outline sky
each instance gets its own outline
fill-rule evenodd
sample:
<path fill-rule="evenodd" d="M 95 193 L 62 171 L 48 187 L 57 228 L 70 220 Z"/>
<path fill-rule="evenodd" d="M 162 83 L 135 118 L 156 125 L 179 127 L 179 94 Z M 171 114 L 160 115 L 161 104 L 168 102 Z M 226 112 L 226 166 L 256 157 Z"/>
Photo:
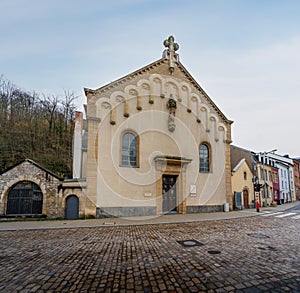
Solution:
<path fill-rule="evenodd" d="M 0 0 L 1 17 L 0 22 L 0 74 L 23 90 L 63 96 L 64 91 L 74 92 L 79 97 L 77 100 L 78 110 L 82 110 L 82 104 L 86 102 L 83 87 L 95 89 L 130 73 L 161 58 L 164 49 L 163 41 L 172 34 L 180 47 L 178 52 L 180 61 L 225 115 L 228 119 L 233 120 L 232 131 L 233 144 L 257 152 L 262 152 L 277 149 L 277 153 L 283 155 L 288 154 L 292 157 L 300 157 L 300 7 L 300 0 L 185 0 L 112 0 L 108 1 L 84 0 Z"/>

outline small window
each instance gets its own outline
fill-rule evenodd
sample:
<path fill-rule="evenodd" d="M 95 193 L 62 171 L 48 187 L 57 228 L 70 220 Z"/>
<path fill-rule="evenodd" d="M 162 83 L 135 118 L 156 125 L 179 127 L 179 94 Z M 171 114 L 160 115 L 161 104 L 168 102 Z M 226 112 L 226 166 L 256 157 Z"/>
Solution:
<path fill-rule="evenodd" d="M 138 165 L 138 137 L 134 134 L 130 132 L 127 132 L 123 135 L 122 140 L 122 147 L 121 154 L 122 152 L 121 165 L 124 166 L 133 167 L 137 167 Z"/>
<path fill-rule="evenodd" d="M 244 172 L 244 180 L 247 180 L 247 172 Z"/>
<path fill-rule="evenodd" d="M 201 144 L 199 150 L 199 154 L 200 164 L 199 171 L 204 173 L 208 173 L 209 171 L 209 149 L 207 145 L 205 144 Z"/>

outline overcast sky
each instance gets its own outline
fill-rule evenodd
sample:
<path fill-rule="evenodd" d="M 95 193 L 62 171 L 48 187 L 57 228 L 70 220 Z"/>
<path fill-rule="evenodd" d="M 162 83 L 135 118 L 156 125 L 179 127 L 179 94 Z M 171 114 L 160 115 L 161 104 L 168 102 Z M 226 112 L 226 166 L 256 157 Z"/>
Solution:
<path fill-rule="evenodd" d="M 164 48 L 162 43 L 169 35 L 173 35 L 180 48 L 178 52 L 182 63 L 226 116 L 233 121 L 232 130 L 233 144 L 254 151 L 268 151 L 277 148 L 280 155 L 288 154 L 292 157 L 300 157 L 300 0 L 223 0 L 185 0 L 111 0 L 107 1 L 77 0 L 0 0 L 0 34 L 1 38 L 0 53 L 0 74 L 24 90 L 55 94 L 63 94 L 64 90 L 71 91 L 80 96 L 78 107 L 85 102 L 83 87 L 95 89 L 121 77 L 161 58 Z"/>

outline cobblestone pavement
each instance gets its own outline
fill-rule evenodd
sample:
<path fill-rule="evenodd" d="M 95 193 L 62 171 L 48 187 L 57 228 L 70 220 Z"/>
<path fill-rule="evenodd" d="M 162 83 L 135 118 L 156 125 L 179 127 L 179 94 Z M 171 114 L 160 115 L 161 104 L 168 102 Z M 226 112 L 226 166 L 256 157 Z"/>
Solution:
<path fill-rule="evenodd" d="M 0 231 L 0 292 L 265 292 L 300 292 L 300 219 L 255 216 L 254 217 L 224 220 L 186 223 L 120 226 L 118 225 L 103 227 L 4 231 Z"/>

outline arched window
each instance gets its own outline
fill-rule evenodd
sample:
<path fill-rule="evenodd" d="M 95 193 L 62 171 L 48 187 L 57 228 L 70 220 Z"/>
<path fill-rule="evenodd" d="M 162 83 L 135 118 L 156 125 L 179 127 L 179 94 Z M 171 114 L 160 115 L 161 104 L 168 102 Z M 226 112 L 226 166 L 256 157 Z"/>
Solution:
<path fill-rule="evenodd" d="M 210 158 L 209 157 L 209 147 L 205 144 L 201 144 L 199 150 L 199 158 L 200 162 L 199 171 L 204 173 L 208 173 L 209 171 L 209 162 Z"/>
<path fill-rule="evenodd" d="M 123 134 L 122 139 L 121 162 L 121 166 L 136 167 L 138 167 L 138 147 L 139 149 L 138 140 L 138 136 L 131 132 L 127 132 Z"/>

